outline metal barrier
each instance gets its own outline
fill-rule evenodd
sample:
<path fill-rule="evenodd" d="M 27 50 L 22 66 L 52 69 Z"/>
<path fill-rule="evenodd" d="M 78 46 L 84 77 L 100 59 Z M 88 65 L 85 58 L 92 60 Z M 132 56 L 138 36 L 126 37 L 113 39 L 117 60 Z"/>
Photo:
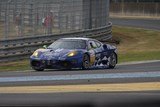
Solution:
<path fill-rule="evenodd" d="M 108 26 L 92 29 L 84 30 L 76 32 L 68 33 L 64 33 L 52 35 L 43 36 L 43 35 L 40 36 L 24 37 L 16 39 L 0 40 L 0 62 L 3 62 L 17 60 L 28 58 L 32 53 L 33 52 L 38 48 L 42 47 L 43 45 L 50 44 L 54 41 L 60 38 L 67 37 L 83 37 L 94 38 L 100 40 L 107 40 L 111 38 L 112 37 L 111 32 L 112 32 L 111 27 L 112 29 L 112 23 L 108 23 L 110 24 Z"/>

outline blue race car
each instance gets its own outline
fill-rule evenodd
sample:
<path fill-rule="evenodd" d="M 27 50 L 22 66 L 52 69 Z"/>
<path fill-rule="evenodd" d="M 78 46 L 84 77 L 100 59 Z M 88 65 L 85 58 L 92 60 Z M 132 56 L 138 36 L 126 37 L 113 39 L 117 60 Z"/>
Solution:
<path fill-rule="evenodd" d="M 45 69 L 68 69 L 75 68 L 90 69 L 88 68 L 103 66 L 108 68 L 113 68 L 116 66 L 117 62 L 117 48 L 114 46 L 108 44 L 104 44 L 97 40 L 89 38 L 63 38 L 56 41 L 49 46 L 44 49 L 39 49 L 34 52 L 32 56 L 30 56 L 30 63 L 32 68 L 37 71 L 42 71 Z"/>

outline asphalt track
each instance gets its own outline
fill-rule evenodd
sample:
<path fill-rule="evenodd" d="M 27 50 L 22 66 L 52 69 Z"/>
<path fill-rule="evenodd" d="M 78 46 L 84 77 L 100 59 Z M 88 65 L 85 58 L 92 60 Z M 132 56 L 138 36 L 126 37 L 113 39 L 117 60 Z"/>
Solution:
<path fill-rule="evenodd" d="M 125 64 L 117 65 L 115 69 L 113 69 L 79 70 L 75 69 L 70 71 L 64 70 L 48 70 L 41 72 L 35 72 L 31 71 L 27 72 L 23 71 L 11 72 L 0 72 L 0 105 L 2 106 L 6 105 L 10 106 L 17 105 L 23 106 L 21 105 L 44 106 L 60 106 L 69 107 L 67 106 L 74 107 L 98 107 L 105 106 L 103 107 L 109 106 L 113 107 L 120 106 L 124 106 L 135 107 L 139 106 L 152 107 L 159 107 L 160 103 L 160 61 L 153 62 L 133 64 Z"/>
<path fill-rule="evenodd" d="M 32 71 L 28 72 L 20 72 L 22 71 L 14 72 L 1 72 L 0 75 L 0 86 L 14 86 L 35 85 L 58 85 L 79 84 L 83 84 L 108 83 L 115 83 L 142 82 L 147 82 L 160 81 L 160 61 L 155 61 L 157 62 L 147 63 L 133 64 L 121 65 L 117 65 L 115 69 L 102 69 L 80 70 L 74 69 L 69 71 L 67 70 L 46 70 L 42 72 L 36 72 Z"/>
<path fill-rule="evenodd" d="M 131 18 L 133 19 L 129 18 L 110 18 L 110 22 L 111 21 L 113 25 L 126 26 L 132 27 L 143 28 L 147 29 L 156 30 L 160 31 L 160 19 L 140 19 L 136 18 L 138 19 L 134 18 L 135 19 Z"/>

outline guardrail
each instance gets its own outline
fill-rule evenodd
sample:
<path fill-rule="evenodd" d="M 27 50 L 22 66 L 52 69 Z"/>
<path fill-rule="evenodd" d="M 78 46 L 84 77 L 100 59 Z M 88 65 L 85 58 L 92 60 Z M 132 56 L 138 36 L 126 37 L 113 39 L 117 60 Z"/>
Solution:
<path fill-rule="evenodd" d="M 94 38 L 100 40 L 107 40 L 111 38 L 113 36 L 111 35 L 112 29 L 112 23 L 109 23 L 109 25 L 104 27 L 94 29 L 90 29 L 82 31 L 75 32 L 69 33 L 57 34 L 55 35 L 39 36 L 26 37 L 14 39 L 2 40 L 0 40 L 0 62 L 12 61 L 17 60 L 28 58 L 36 49 L 42 47 L 43 45 L 50 44 L 54 41 L 60 38 L 67 37 L 83 37 Z"/>

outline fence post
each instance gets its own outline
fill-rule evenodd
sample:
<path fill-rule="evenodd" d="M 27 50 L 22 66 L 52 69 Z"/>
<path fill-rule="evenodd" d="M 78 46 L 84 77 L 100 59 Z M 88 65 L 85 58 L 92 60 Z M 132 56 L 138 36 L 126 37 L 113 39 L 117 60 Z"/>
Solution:
<path fill-rule="evenodd" d="M 62 33 L 62 31 L 63 27 L 62 29 L 63 25 L 62 27 L 62 22 L 61 22 L 63 18 L 62 19 L 62 14 L 63 10 L 62 12 L 63 5 L 63 2 L 64 1 L 60 0 L 60 8 L 58 13 L 59 21 L 58 20 L 59 26 L 59 32 Z"/>
<path fill-rule="evenodd" d="M 159 8 L 158 7 L 158 3 L 154 4 L 156 5 L 155 8 L 156 8 L 155 10 L 156 12 L 155 11 L 156 15 L 154 16 L 158 17 L 158 12 Z"/>
<path fill-rule="evenodd" d="M 5 24 L 4 22 L 5 27 L 4 38 L 5 39 L 7 39 L 8 35 L 8 3 L 6 1 L 5 6 L 5 22 L 4 20 Z"/>
<path fill-rule="evenodd" d="M 124 14 L 124 0 L 122 0 L 122 17 Z"/>

